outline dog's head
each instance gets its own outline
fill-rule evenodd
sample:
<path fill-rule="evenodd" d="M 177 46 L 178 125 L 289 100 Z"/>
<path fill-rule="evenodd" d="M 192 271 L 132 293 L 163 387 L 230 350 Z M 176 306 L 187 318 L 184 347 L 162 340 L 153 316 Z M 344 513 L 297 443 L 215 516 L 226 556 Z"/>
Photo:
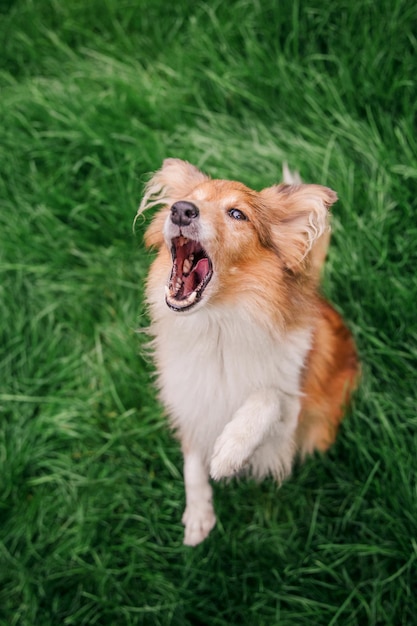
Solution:
<path fill-rule="evenodd" d="M 176 312 L 188 311 L 203 303 L 240 296 L 260 302 L 253 294 L 269 294 L 275 284 L 282 295 L 289 280 L 300 285 L 306 277 L 311 284 L 317 282 L 328 244 L 328 209 L 337 199 L 335 192 L 323 186 L 299 184 L 279 184 L 257 192 L 238 182 L 211 179 L 191 164 L 178 159 L 167 159 L 148 183 L 138 214 L 146 209 L 157 205 L 161 206 L 145 234 L 146 245 L 163 250 L 167 246 L 172 258 L 167 269 L 165 296 L 167 305 Z"/>

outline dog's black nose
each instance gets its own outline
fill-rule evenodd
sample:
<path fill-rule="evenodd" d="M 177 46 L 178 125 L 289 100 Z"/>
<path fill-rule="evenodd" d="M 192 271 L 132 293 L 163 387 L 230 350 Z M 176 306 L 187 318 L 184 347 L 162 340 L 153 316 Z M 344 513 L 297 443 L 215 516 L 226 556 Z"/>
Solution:
<path fill-rule="evenodd" d="M 199 215 L 199 209 L 193 203 L 185 201 L 178 201 L 172 205 L 171 210 L 171 220 L 175 225 L 180 226 L 187 226 L 191 224 L 192 220 L 196 219 Z"/>

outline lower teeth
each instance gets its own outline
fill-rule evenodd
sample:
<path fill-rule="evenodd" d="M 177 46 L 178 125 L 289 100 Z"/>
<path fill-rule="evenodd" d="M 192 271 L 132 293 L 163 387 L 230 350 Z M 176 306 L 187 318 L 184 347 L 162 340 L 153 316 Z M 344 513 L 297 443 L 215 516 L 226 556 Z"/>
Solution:
<path fill-rule="evenodd" d="M 175 301 L 177 302 L 176 306 L 179 308 L 183 308 L 192 305 L 195 301 L 197 297 L 197 291 L 192 291 L 186 299 L 179 301 Z M 169 301 L 176 297 L 178 291 L 176 292 L 172 292 L 170 288 L 167 286 L 165 286 L 165 295 L 167 300 Z"/>

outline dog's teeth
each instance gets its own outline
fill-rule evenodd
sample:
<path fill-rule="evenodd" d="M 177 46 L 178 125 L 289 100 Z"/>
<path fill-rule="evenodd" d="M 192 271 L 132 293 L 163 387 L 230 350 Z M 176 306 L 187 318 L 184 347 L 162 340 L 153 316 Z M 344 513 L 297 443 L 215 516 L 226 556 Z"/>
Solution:
<path fill-rule="evenodd" d="M 168 296 L 175 297 L 179 292 L 181 288 L 183 283 L 181 279 L 178 276 L 175 281 L 171 284 L 169 288 L 166 289 L 166 293 Z"/>
<path fill-rule="evenodd" d="M 189 259 L 185 259 L 183 265 L 183 274 L 187 274 L 188 275 L 191 269 L 191 262 Z"/>
<path fill-rule="evenodd" d="M 192 263 L 194 259 L 194 255 L 192 252 L 189 256 L 188 260 L 189 260 L 191 264 L 192 264 Z"/>
<path fill-rule="evenodd" d="M 165 296 L 168 297 L 170 296 L 170 290 L 168 286 L 169 285 L 165 285 Z"/>
<path fill-rule="evenodd" d="M 187 305 L 191 305 L 195 300 L 197 296 L 197 292 L 195 291 L 193 291 L 187 299 Z"/>

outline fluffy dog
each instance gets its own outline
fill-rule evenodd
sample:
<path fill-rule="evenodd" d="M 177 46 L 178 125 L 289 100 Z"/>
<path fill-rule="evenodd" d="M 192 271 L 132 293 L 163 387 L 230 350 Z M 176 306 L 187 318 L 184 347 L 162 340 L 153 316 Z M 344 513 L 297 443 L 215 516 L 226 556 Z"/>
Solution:
<path fill-rule="evenodd" d="M 147 281 L 147 297 L 151 318 L 151 333 L 161 399 L 182 445 L 186 496 L 184 544 L 195 545 L 203 541 L 215 524 L 210 476 L 215 480 L 247 472 L 258 478 L 271 475 L 279 482 L 289 475 L 296 453 L 302 457 L 315 450 L 324 451 L 332 444 L 357 378 L 358 364 L 354 342 L 341 317 L 319 294 L 320 271 L 324 261 L 329 240 L 328 209 L 337 199 L 335 191 L 319 185 L 280 184 L 255 192 L 239 182 L 212 179 L 187 162 L 168 158 L 148 183 L 138 213 L 155 206 L 160 206 L 145 235 L 145 244 L 158 250 Z M 286 182 L 295 183 L 287 170 Z"/>

